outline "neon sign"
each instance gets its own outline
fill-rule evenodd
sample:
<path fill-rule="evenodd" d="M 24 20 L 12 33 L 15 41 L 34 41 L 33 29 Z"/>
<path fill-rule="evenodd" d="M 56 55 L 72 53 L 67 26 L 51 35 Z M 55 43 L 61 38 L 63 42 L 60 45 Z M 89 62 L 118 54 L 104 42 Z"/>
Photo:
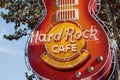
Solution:
<path fill-rule="evenodd" d="M 109 47 L 110 49 L 108 38 L 103 26 L 101 26 L 91 14 L 94 10 L 94 8 L 96 12 L 96 7 L 91 8 L 91 5 L 93 5 L 93 1 L 91 4 L 91 0 L 86 0 L 82 1 L 78 0 L 55 0 L 49 1 L 45 0 L 45 4 L 47 9 L 47 13 L 45 17 L 42 22 L 37 25 L 38 27 L 31 33 L 31 37 L 29 41 L 28 48 L 28 60 L 32 69 L 38 76 L 39 77 L 43 77 L 43 79 L 58 80 L 87 80 L 95 80 L 99 79 L 106 80 L 111 70 L 111 66 L 112 58 L 111 53 Z"/>
<path fill-rule="evenodd" d="M 47 34 L 42 34 L 41 32 L 43 31 L 39 31 L 33 32 L 31 38 L 30 42 L 33 46 L 34 45 L 37 43 L 41 43 L 39 44 L 44 43 L 45 45 L 45 49 L 46 47 L 47 52 L 43 53 L 41 56 L 41 57 L 43 60 L 45 62 L 50 65 L 60 69 L 70 69 L 75 67 L 79 65 L 77 64 L 81 65 L 84 59 L 82 58 L 83 56 L 86 60 L 85 61 L 89 58 L 90 55 L 88 51 L 87 50 L 83 50 L 85 49 L 85 45 L 86 41 L 88 41 L 89 40 L 98 42 L 98 40 L 99 40 L 97 36 L 98 36 L 98 30 L 93 26 L 91 26 L 89 30 L 83 30 L 83 28 L 81 26 L 74 22 L 68 21 L 64 22 L 59 22 L 58 24 L 54 24 L 47 32 Z M 60 67 L 63 63 L 67 66 L 63 68 L 64 67 Z M 48 57 L 50 61 L 50 58 L 52 62 L 51 63 L 46 61 L 47 59 L 48 61 Z M 60 62 L 60 61 L 64 61 L 65 62 Z M 59 63 L 59 66 L 57 64 Z M 74 63 L 71 63 L 72 62 Z"/>

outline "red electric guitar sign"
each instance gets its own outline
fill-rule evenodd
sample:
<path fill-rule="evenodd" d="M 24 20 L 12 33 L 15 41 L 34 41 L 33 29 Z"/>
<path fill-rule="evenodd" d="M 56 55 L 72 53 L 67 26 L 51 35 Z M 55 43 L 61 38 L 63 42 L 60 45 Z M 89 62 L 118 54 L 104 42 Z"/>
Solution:
<path fill-rule="evenodd" d="M 96 5 L 92 7 L 94 0 L 43 0 L 43 2 L 46 7 L 46 11 L 47 11 L 43 20 L 38 26 L 31 34 L 31 37 L 29 41 L 28 48 L 28 57 L 29 63 L 33 71 L 37 76 L 42 78 L 46 80 L 107 80 L 109 73 L 110 75 L 112 57 L 111 56 L 109 43 L 107 35 L 103 28 L 97 20 L 91 15 L 92 11 L 96 11 Z"/>

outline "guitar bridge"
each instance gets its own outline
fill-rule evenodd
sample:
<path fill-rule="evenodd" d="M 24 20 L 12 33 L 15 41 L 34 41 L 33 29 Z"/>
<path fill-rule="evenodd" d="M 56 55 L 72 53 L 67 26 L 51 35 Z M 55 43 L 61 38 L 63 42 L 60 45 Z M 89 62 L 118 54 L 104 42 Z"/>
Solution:
<path fill-rule="evenodd" d="M 56 19 L 57 21 L 64 20 L 78 20 L 79 19 L 78 10 L 79 9 L 72 9 L 68 10 L 60 10 L 56 11 Z"/>

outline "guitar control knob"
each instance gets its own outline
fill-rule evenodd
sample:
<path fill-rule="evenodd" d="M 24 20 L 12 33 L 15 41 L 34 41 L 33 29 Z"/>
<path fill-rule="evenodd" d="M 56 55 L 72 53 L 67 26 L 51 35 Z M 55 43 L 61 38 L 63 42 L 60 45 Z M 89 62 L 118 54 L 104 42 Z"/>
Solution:
<path fill-rule="evenodd" d="M 93 71 L 94 69 L 91 65 L 90 67 L 89 65 L 88 70 L 89 73 Z"/>
<path fill-rule="evenodd" d="M 81 72 L 76 72 L 76 78 L 80 78 L 81 74 Z"/>
<path fill-rule="evenodd" d="M 103 57 L 101 56 L 100 56 L 97 58 L 97 62 L 102 62 L 103 61 Z"/>

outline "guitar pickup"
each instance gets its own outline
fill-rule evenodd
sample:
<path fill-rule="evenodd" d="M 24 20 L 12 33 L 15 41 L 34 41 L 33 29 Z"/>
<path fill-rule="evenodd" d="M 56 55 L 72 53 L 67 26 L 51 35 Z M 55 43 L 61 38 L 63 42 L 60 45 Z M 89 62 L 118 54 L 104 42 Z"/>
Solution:
<path fill-rule="evenodd" d="M 56 5 L 59 6 L 63 6 L 74 5 L 78 5 L 78 0 L 56 0 Z"/>
<path fill-rule="evenodd" d="M 64 20 L 78 20 L 79 19 L 78 10 L 79 9 L 72 9 L 68 10 L 60 10 L 56 11 L 56 19 L 57 21 Z"/>

